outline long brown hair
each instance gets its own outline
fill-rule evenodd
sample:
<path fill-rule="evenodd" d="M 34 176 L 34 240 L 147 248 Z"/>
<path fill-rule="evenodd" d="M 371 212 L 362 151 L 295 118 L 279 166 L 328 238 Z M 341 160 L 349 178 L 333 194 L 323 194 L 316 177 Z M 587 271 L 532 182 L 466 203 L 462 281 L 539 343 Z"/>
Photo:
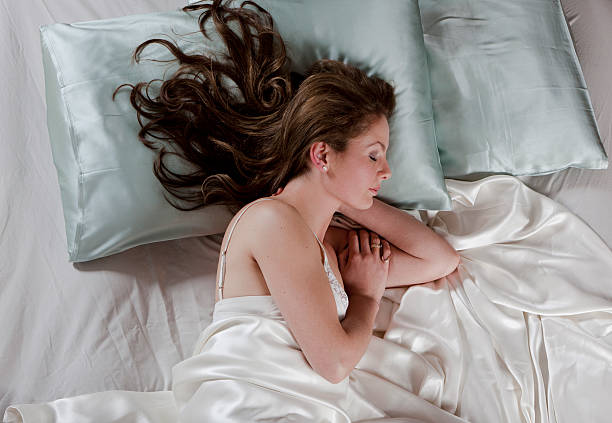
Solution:
<path fill-rule="evenodd" d="M 253 1 L 243 1 L 238 9 L 230 7 L 221 0 L 215 0 L 210 4 L 195 3 L 182 8 L 186 12 L 203 9 L 198 21 L 201 33 L 210 40 L 205 29 L 206 20 L 212 18 L 215 28 L 227 47 L 226 61 L 217 61 L 211 56 L 186 54 L 171 42 L 161 39 L 149 39 L 138 46 L 132 56 L 137 63 L 140 53 L 148 44 L 157 43 L 169 49 L 181 65 L 171 78 L 162 82 L 158 97 L 150 98 L 146 90 L 151 83 L 123 84 L 116 89 L 113 95 L 123 86 L 131 86 L 130 102 L 137 112 L 141 128 L 137 136 L 144 145 L 158 152 L 153 167 L 154 174 L 168 192 L 193 206 L 183 206 L 166 199 L 174 207 L 181 210 L 192 210 L 214 204 L 228 205 L 233 213 L 255 199 L 270 195 L 293 179 L 308 171 L 309 149 L 314 142 L 324 141 L 337 152 L 346 151 L 348 140 L 362 133 L 379 116 L 390 117 L 395 107 L 394 87 L 378 77 L 369 77 L 360 69 L 339 61 L 324 59 L 316 61 L 303 76 L 290 71 L 291 59 L 287 56 L 284 41 L 275 29 L 271 15 Z M 173 171 L 164 161 L 166 155 L 175 155 L 195 170 L 185 174 Z M 235 83 L 240 95 L 233 93 L 223 82 L 223 75 Z M 243 37 L 238 36 L 227 24 L 235 19 L 239 23 Z M 168 151 L 163 143 L 159 145 L 147 140 L 146 136 L 163 141 L 175 151 Z M 149 120 L 143 125 L 141 117 Z M 256 11 L 244 6 L 253 5 Z"/>

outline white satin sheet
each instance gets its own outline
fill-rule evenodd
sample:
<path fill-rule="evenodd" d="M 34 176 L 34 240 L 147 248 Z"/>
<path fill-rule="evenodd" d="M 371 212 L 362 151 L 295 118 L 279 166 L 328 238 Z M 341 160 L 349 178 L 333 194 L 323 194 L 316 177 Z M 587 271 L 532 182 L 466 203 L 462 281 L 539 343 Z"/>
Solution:
<path fill-rule="evenodd" d="M 462 262 L 456 271 L 444 278 L 422 285 L 387 290 L 375 323 L 379 336 L 372 336 L 368 349 L 348 378 L 334 385 L 312 371 L 273 302 L 241 300 L 216 309 L 213 322 L 202 332 L 193 356 L 173 366 L 173 391 L 143 393 L 118 391 L 89 394 L 46 403 L 10 406 L 4 419 L 10 422 L 247 422 L 557 422 L 606 422 L 612 414 L 612 282 L 612 253 L 601 239 L 583 222 L 558 203 L 530 189 L 512 176 L 493 176 L 476 182 L 446 181 L 454 205 L 451 212 L 422 212 L 421 218 L 459 250 Z"/>

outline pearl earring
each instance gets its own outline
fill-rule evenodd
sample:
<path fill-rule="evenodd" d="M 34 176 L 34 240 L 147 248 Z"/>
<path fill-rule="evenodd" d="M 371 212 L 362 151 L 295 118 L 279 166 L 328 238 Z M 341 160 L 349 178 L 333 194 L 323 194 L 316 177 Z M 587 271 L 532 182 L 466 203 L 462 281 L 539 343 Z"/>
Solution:
<path fill-rule="evenodd" d="M 325 171 L 329 170 L 326 168 L 328 167 L 324 165 L 323 168 L 324 172 Z M 320 160 L 323 158 L 320 156 L 318 156 L 318 159 Z"/>

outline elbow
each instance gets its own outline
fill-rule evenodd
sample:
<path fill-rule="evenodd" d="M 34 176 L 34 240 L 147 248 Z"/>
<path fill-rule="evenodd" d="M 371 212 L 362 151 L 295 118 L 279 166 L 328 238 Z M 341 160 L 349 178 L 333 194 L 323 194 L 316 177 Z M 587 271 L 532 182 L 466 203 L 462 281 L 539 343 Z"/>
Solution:
<path fill-rule="evenodd" d="M 306 359 L 312 370 L 327 381 L 333 384 L 337 384 L 346 378 L 350 371 L 345 364 L 345 358 L 342 353 L 343 348 L 338 345 L 334 345 L 332 349 L 327 347 L 319 349 L 320 353 L 314 356 L 305 353 Z"/>
<path fill-rule="evenodd" d="M 328 376 L 330 377 L 325 377 L 326 380 L 333 384 L 337 384 L 343 381 L 348 375 L 348 374 L 344 368 L 340 366 L 337 366 L 336 371 L 329 375 Z"/>
<path fill-rule="evenodd" d="M 452 249 L 452 251 L 448 260 L 445 260 L 446 265 L 445 270 L 442 276 L 443 277 L 448 275 L 456 270 L 460 262 L 460 256 L 457 252 L 456 250 Z"/>
<path fill-rule="evenodd" d="M 453 248 L 449 251 L 439 255 L 436 259 L 429 262 L 432 267 L 432 281 L 437 279 L 443 278 L 452 273 L 456 270 L 460 262 L 460 256 Z"/>
<path fill-rule="evenodd" d="M 321 376 L 329 382 L 333 384 L 337 384 L 343 381 L 347 377 L 349 372 L 348 373 L 346 369 L 341 363 L 336 363 L 335 365 L 331 365 L 324 371 L 317 371 Z"/>

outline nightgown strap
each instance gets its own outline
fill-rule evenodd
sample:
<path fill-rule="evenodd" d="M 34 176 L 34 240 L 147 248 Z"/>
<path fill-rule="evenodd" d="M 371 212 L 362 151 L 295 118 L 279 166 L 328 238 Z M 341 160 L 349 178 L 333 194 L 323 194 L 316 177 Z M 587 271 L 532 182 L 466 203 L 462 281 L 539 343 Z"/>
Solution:
<path fill-rule="evenodd" d="M 231 228 L 229 233 L 227 242 L 225 247 L 221 254 L 221 262 L 218 282 L 218 286 L 219 300 L 223 300 L 222 294 L 224 279 L 224 270 L 226 258 L 226 254 L 233 231 L 240 218 L 246 211 L 250 207 L 254 204 L 262 200 L 271 200 L 274 198 L 267 197 L 263 197 L 254 201 L 245 208 L 234 222 Z"/>
<path fill-rule="evenodd" d="M 244 213 L 250 207 L 261 200 L 272 200 L 275 198 L 269 197 L 263 197 L 254 201 L 250 204 L 242 211 L 234 222 L 231 228 L 229 233 L 228 238 L 226 245 L 221 254 L 221 263 L 218 282 L 219 301 L 223 299 L 223 293 L 222 295 L 224 280 L 224 271 L 226 259 L 226 254 L 233 231 L 240 218 Z M 327 257 L 325 253 L 325 249 L 314 232 L 311 229 L 311 231 L 317 240 L 323 251 L 325 255 L 325 264 L 327 264 Z"/>

